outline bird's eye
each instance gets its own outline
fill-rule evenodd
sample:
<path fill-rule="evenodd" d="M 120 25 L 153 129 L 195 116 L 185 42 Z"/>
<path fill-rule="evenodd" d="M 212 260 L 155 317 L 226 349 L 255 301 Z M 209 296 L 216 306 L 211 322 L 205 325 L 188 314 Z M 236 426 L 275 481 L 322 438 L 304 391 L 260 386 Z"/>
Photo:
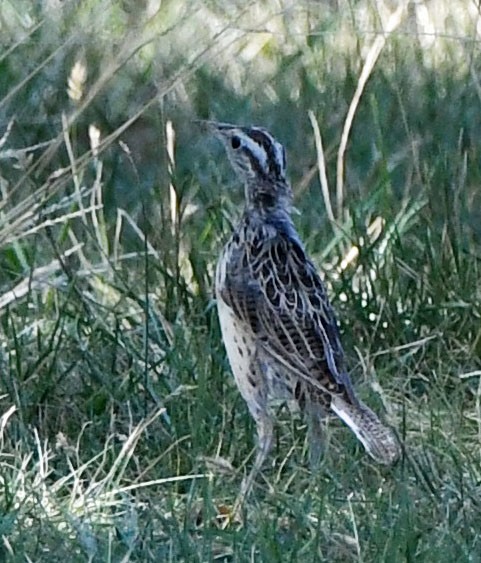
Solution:
<path fill-rule="evenodd" d="M 239 137 L 237 136 L 233 136 L 231 139 L 231 147 L 236 150 L 237 149 L 241 146 L 241 141 Z"/>

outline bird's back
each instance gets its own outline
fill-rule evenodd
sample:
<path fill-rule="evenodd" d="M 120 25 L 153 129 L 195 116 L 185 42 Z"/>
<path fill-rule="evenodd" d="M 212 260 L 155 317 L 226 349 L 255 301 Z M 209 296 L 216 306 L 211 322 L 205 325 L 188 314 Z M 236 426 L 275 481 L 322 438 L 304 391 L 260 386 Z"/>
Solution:
<path fill-rule="evenodd" d="M 244 340 L 249 341 L 264 365 L 263 372 L 269 383 L 269 394 L 274 398 L 291 398 L 296 400 L 302 408 L 306 401 L 306 393 L 316 402 L 329 409 L 331 394 L 336 394 L 349 403 L 357 402 L 344 367 L 344 358 L 335 317 L 321 280 L 304 249 L 289 217 L 283 214 L 262 216 L 247 209 L 242 220 L 224 249 L 218 264 L 216 279 L 216 294 L 220 310 L 221 324 L 229 357 L 236 354 L 231 349 L 242 345 Z M 242 338 L 235 334 L 240 330 L 243 334 Z"/>

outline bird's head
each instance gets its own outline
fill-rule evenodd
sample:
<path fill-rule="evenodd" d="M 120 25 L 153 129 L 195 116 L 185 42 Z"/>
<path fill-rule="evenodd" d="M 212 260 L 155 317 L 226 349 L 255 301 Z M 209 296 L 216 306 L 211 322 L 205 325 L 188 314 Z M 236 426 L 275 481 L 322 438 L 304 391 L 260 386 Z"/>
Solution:
<path fill-rule="evenodd" d="M 266 129 L 259 127 L 244 127 L 211 121 L 203 121 L 204 126 L 222 141 L 234 170 L 246 184 L 246 194 L 250 203 L 268 207 L 290 204 L 291 191 L 285 175 L 286 171 L 286 157 L 284 148 Z"/>

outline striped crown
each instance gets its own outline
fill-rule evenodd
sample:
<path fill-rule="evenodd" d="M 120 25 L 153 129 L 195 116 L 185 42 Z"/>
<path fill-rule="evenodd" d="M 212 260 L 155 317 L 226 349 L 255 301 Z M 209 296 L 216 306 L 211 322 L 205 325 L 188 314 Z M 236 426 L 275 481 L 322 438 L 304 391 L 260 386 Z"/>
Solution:
<path fill-rule="evenodd" d="M 259 127 L 240 127 L 229 124 L 210 121 L 204 123 L 217 137 L 221 139 L 225 147 L 230 161 L 234 169 L 247 185 L 247 195 L 251 203 L 260 203 L 268 207 L 281 203 L 288 203 L 290 199 L 290 189 L 286 179 L 286 157 L 284 148 L 266 129 Z"/>

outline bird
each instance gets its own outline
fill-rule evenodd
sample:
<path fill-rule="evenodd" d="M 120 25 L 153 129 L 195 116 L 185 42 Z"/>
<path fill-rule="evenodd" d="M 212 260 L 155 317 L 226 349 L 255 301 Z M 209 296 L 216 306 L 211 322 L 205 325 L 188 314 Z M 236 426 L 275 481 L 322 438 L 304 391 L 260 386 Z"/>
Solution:
<path fill-rule="evenodd" d="M 258 439 L 256 456 L 250 474 L 243 480 L 241 497 L 245 498 L 269 454 L 273 442 L 275 417 L 272 408 L 273 399 L 294 400 L 307 421 L 311 459 L 316 463 L 320 456 L 323 442 L 322 420 L 332 414 L 337 415 L 354 433 L 369 455 L 378 463 L 391 466 L 400 458 L 401 448 L 395 432 L 357 397 L 348 373 L 337 320 L 320 276 L 308 255 L 293 222 L 293 193 L 286 175 L 286 150 L 264 127 L 252 126 L 248 127 L 213 121 L 203 121 L 201 125 L 222 142 L 233 170 L 245 187 L 245 206 L 240 218 L 218 259 L 215 276 L 215 297 L 223 341 L 236 384 L 256 425 Z"/>

